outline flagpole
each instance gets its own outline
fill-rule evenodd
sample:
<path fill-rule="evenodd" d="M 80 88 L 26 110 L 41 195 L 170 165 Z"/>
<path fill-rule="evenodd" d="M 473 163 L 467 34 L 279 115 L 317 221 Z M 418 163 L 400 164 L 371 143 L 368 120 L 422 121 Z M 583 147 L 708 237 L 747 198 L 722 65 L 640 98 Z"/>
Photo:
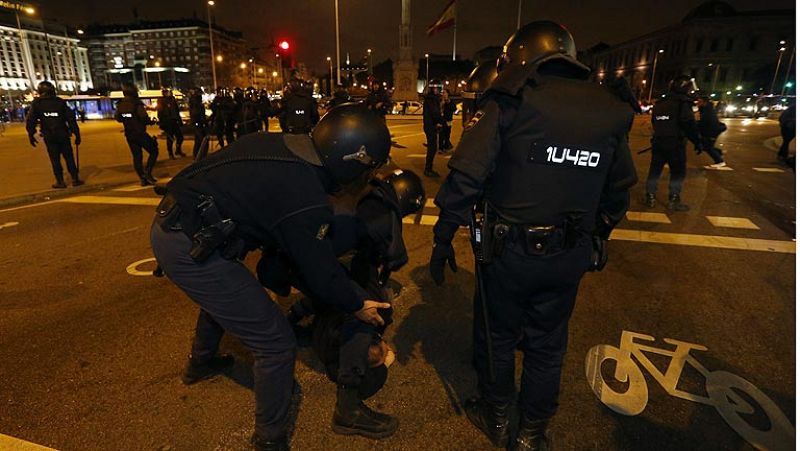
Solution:
<path fill-rule="evenodd" d="M 456 48 L 457 26 L 457 0 L 454 4 L 454 10 L 453 43 L 453 53 L 452 57 L 453 61 L 456 61 Z"/>

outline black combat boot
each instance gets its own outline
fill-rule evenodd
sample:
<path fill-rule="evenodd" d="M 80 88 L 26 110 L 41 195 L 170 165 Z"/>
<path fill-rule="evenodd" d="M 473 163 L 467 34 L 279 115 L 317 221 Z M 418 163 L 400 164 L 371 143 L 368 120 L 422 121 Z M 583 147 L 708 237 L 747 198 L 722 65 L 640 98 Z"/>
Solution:
<path fill-rule="evenodd" d="M 337 401 L 333 419 L 332 429 L 336 434 L 351 435 L 357 434 L 372 439 L 379 439 L 389 437 L 397 430 L 398 422 L 396 418 L 373 410 L 366 406 L 359 397 L 357 388 L 349 388 L 340 385 L 337 390 Z"/>
<path fill-rule="evenodd" d="M 194 361 L 190 355 L 184 373 L 181 378 L 182 382 L 186 385 L 191 385 L 211 377 L 218 374 L 234 364 L 234 357 L 229 354 L 224 354 L 212 357 L 209 361 L 201 364 Z"/>
<path fill-rule="evenodd" d="M 144 180 L 145 178 L 149 183 L 150 184 L 154 185 L 157 183 L 157 179 L 152 175 L 151 171 L 147 171 L 144 176 Z"/>
<path fill-rule="evenodd" d="M 526 414 L 522 414 L 520 420 L 517 438 L 513 441 L 509 449 L 512 451 L 551 451 L 550 441 L 546 434 L 549 419 L 536 419 L 528 418 Z"/>
<path fill-rule="evenodd" d="M 286 437 L 281 438 L 276 440 L 267 440 L 262 438 L 255 433 L 251 438 L 251 443 L 256 451 L 289 451 L 288 441 Z"/>
<path fill-rule="evenodd" d="M 67 187 L 67 186 L 64 181 L 63 177 L 57 177 L 56 180 L 56 184 L 55 182 L 52 186 L 51 184 L 52 188 L 59 189 L 63 189 Z"/>
<path fill-rule="evenodd" d="M 651 193 L 646 193 L 644 201 L 646 207 L 650 208 L 654 208 L 656 204 L 656 199 L 655 194 Z"/>
<path fill-rule="evenodd" d="M 85 183 L 79 177 L 77 173 L 71 176 L 72 178 L 72 185 L 75 187 L 83 185 Z"/>
<path fill-rule="evenodd" d="M 684 212 L 689 210 L 691 208 L 686 204 L 682 203 L 679 194 L 670 194 L 669 199 L 668 208 L 673 211 L 678 212 Z"/>
<path fill-rule="evenodd" d="M 424 174 L 425 176 L 430 177 L 436 178 L 440 176 L 440 174 L 434 170 L 432 169 L 425 169 Z"/>
<path fill-rule="evenodd" d="M 508 409 L 508 405 L 497 406 L 492 404 L 480 397 L 476 397 L 467 400 L 464 404 L 464 409 L 470 422 L 485 434 L 489 439 L 494 447 L 499 448 L 505 448 L 509 440 L 509 430 Z"/>

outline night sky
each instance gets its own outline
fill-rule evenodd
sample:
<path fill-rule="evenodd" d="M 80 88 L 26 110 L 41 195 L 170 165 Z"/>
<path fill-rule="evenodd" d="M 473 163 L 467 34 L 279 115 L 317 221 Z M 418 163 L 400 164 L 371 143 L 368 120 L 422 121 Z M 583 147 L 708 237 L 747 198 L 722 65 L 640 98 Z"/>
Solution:
<path fill-rule="evenodd" d="M 215 10 L 218 25 L 243 32 L 252 46 L 266 45 L 274 38 L 287 38 L 293 45 L 297 60 L 305 63 L 313 70 L 326 71 L 325 56 L 335 57 L 334 0 L 216 0 Z M 615 0 L 597 1 L 565 0 L 557 1 L 523 0 L 522 23 L 542 19 L 554 20 L 565 25 L 572 33 L 580 50 L 602 41 L 614 44 L 678 22 L 693 8 L 703 2 L 698 0 Z M 395 58 L 399 37 L 401 0 L 339 0 L 342 64 L 348 50 L 353 61 L 365 55 L 367 48 L 373 48 L 373 64 L 389 57 Z M 151 0 L 129 1 L 97 0 L 40 0 L 40 13 L 45 19 L 62 21 L 72 25 L 83 25 L 94 22 L 107 23 L 125 23 L 133 20 L 133 7 L 137 8 L 140 18 L 148 20 L 173 19 L 196 16 L 206 18 L 205 0 Z M 518 0 L 458 0 L 458 54 L 470 58 L 476 50 L 491 45 L 502 45 L 516 27 Z M 420 56 L 426 53 L 448 54 L 452 52 L 452 28 L 429 39 L 424 32 L 436 19 L 448 0 L 411 0 L 414 54 Z M 767 9 L 795 9 L 794 0 L 730 0 L 730 4 L 738 10 Z"/>

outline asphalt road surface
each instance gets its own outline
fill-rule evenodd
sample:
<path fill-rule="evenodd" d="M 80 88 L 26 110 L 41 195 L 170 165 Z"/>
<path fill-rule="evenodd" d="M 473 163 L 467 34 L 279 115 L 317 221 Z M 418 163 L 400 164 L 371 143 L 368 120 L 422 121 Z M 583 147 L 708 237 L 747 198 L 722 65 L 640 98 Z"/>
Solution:
<path fill-rule="evenodd" d="M 732 119 L 719 143 L 732 171 L 706 171 L 710 158 L 691 154 L 683 198 L 693 208 L 685 214 L 665 210 L 667 171 L 663 174 L 658 207 L 647 211 L 640 202 L 649 154 L 635 155 L 641 181 L 633 190 L 631 213 L 614 234 L 607 269 L 584 277 L 571 324 L 569 349 L 564 365 L 560 411 L 551 423 L 554 445 L 563 450 L 739 450 L 758 445 L 774 449 L 793 449 L 795 416 L 795 173 L 773 161 L 778 130 L 776 121 Z M 186 388 L 179 380 L 189 347 L 198 308 L 167 280 L 146 275 L 154 267 L 147 237 L 157 196 L 133 183 L 95 192 L 90 191 L 0 211 L 0 449 L 35 449 L 26 441 L 62 450 L 246 450 L 253 425 L 252 358 L 235 339 L 225 339 L 222 350 L 236 354 L 237 365 L 223 376 Z M 436 209 L 429 204 L 420 224 L 409 224 L 403 229 L 411 261 L 393 279 L 404 287 L 395 302 L 396 320 L 386 336 L 399 355 L 386 386 L 369 404 L 399 417 L 400 427 L 395 436 L 381 441 L 335 435 L 329 428 L 336 393 L 310 349 L 301 349 L 295 373 L 299 384 L 292 444 L 295 450 L 488 450 L 489 443 L 471 426 L 462 411 L 461 400 L 474 393 L 475 379 L 470 365 L 473 265 L 465 230 L 456 239 L 459 272 L 447 274 L 446 285 L 436 288 L 426 273 Z M 424 155 L 422 127 L 418 119 L 390 122 L 398 147 L 392 150 L 396 165 L 422 173 Z M 630 140 L 634 151 L 647 147 L 650 133 L 646 117 L 638 118 Z M 442 179 L 425 179 L 430 198 Z M 445 176 L 447 156 L 437 156 L 437 169 Z M 283 308 L 298 298 L 276 298 Z M 622 381 L 614 379 L 615 362 L 619 362 Z"/>

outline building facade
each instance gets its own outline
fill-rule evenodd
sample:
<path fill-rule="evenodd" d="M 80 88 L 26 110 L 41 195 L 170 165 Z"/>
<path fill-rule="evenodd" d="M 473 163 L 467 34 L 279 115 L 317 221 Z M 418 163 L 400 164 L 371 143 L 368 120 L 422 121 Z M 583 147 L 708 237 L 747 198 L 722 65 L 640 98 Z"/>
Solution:
<path fill-rule="evenodd" d="M 56 34 L 43 23 L 24 21 L 20 30 L 14 26 L 0 24 L 0 89 L 6 91 L 32 91 L 40 81 L 48 80 L 54 83 L 59 91 L 73 94 L 93 88 L 87 48 L 76 38 L 69 36 L 63 28 Z"/>
<path fill-rule="evenodd" d="M 149 22 L 143 21 L 128 25 L 92 26 L 87 29 L 84 43 L 88 49 L 93 75 L 97 85 L 109 89 L 118 89 L 122 81 L 134 82 L 142 88 L 156 89 L 162 86 L 185 88 L 191 85 L 203 86 L 207 91 L 213 88 L 211 44 L 208 23 L 197 19 Z M 218 86 L 243 86 L 255 78 L 252 73 L 251 56 L 241 33 L 227 30 L 212 24 L 215 68 Z"/>
<path fill-rule="evenodd" d="M 668 88 L 669 81 L 678 75 L 684 74 L 693 77 L 699 88 L 720 99 L 727 95 L 780 93 L 786 80 L 794 78 L 794 45 L 795 15 L 793 10 L 738 11 L 725 2 L 711 1 L 702 4 L 690 12 L 680 23 L 613 46 L 599 45 L 581 53 L 582 60 L 592 68 L 598 81 L 614 76 L 626 78 L 640 99 L 644 100 L 662 95 Z"/>

